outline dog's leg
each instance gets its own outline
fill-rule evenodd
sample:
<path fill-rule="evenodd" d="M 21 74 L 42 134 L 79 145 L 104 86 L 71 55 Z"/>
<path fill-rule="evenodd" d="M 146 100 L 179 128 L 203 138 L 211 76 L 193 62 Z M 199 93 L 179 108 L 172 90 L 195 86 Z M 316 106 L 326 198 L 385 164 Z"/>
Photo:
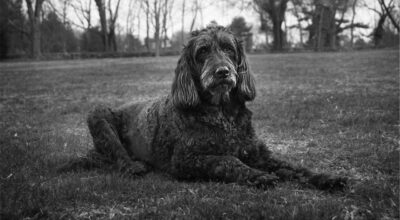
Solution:
<path fill-rule="evenodd" d="M 346 186 L 348 179 L 344 177 L 335 177 L 331 175 L 327 174 L 317 174 L 304 167 L 297 167 L 287 162 L 278 159 L 271 156 L 271 153 L 263 143 L 259 143 L 256 150 L 249 153 L 243 160 L 250 166 L 264 171 L 273 173 L 278 176 L 280 180 L 284 181 L 293 180 L 297 181 L 302 184 L 308 185 L 312 185 L 319 189 L 324 190 L 342 190 Z"/>
<path fill-rule="evenodd" d="M 259 165 L 258 167 L 263 170 L 274 172 L 280 179 L 285 180 L 296 180 L 302 184 L 310 184 L 321 190 L 342 190 L 346 186 L 347 182 L 347 178 L 341 177 L 337 177 L 327 174 L 322 174 L 324 173 L 317 174 L 304 167 L 297 167 L 276 158 L 271 157 L 265 161 L 258 161 Z"/>
<path fill-rule="evenodd" d="M 180 159 L 173 162 L 178 176 L 183 178 L 208 179 L 217 180 L 225 182 L 236 182 L 242 185 L 246 185 L 260 187 L 274 186 L 278 182 L 278 177 L 263 171 L 251 168 L 242 162 L 237 158 L 232 156 L 220 156 L 209 155 L 205 156 L 196 156 L 188 158 L 185 160 Z"/>
<path fill-rule="evenodd" d="M 87 120 L 89 129 L 91 134 L 93 138 L 94 147 L 97 152 L 102 155 L 109 160 L 115 162 L 116 166 L 127 175 L 133 175 L 142 174 L 147 172 L 148 168 L 146 164 L 140 161 L 136 160 L 136 161 L 131 158 L 121 142 L 119 134 L 120 124 L 123 123 L 117 113 L 106 107 L 102 106 L 97 106 L 94 110 L 90 112 Z"/>
<path fill-rule="evenodd" d="M 103 156 L 96 151 L 97 150 L 91 149 L 85 156 L 74 158 L 57 168 L 57 172 L 61 173 L 66 172 L 75 171 L 88 170 L 102 167 L 104 163 L 105 164 L 106 160 Z"/>

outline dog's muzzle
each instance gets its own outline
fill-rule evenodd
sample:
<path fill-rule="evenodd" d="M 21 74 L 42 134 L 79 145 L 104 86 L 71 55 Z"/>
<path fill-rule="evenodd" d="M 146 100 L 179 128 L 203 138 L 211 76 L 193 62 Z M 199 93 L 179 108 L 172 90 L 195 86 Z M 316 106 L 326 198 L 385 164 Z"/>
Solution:
<path fill-rule="evenodd" d="M 218 67 L 215 72 L 216 76 L 222 79 L 223 79 L 227 78 L 230 74 L 229 68 L 226 66 L 220 66 L 222 67 Z"/>
<path fill-rule="evenodd" d="M 216 89 L 221 86 L 229 90 L 234 87 L 236 86 L 237 78 L 237 74 L 235 70 L 226 65 L 221 65 L 223 66 L 219 66 L 213 70 L 208 69 L 204 71 L 201 78 L 202 78 L 202 84 L 205 89 Z"/>

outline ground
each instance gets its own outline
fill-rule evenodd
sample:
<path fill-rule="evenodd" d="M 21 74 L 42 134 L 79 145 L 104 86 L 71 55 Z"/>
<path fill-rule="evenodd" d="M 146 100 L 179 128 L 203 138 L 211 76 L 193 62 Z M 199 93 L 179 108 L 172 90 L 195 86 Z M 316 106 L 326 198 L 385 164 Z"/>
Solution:
<path fill-rule="evenodd" d="M 316 171 L 348 176 L 352 179 L 350 187 L 344 192 L 329 193 L 300 187 L 293 183 L 281 183 L 275 189 L 264 190 L 229 184 L 210 182 L 179 182 L 164 174 L 154 173 L 131 179 L 122 178 L 118 173 L 100 170 L 59 174 L 55 172 L 55 168 L 69 159 L 83 154 L 93 146 L 85 121 L 87 112 L 96 104 L 103 103 L 114 106 L 129 102 L 149 99 L 169 92 L 173 73 L 178 57 L 113 59 L 0 63 L 0 219 L 29 218 L 77 219 L 110 218 L 169 218 L 240 219 L 244 218 L 287 219 L 399 219 L 399 54 L 398 49 L 354 52 L 249 55 L 249 59 L 256 78 L 258 96 L 248 107 L 254 112 L 253 119 L 255 128 L 277 157 L 312 168 Z"/>

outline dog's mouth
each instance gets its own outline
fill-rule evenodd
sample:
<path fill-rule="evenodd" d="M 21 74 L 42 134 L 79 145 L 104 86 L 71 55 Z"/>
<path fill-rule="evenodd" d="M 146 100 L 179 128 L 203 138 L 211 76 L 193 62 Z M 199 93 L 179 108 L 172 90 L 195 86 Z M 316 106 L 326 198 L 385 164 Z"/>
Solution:
<path fill-rule="evenodd" d="M 232 74 L 231 74 L 227 77 L 223 78 L 219 78 L 211 76 L 207 81 L 206 85 L 203 84 L 205 91 L 210 95 L 208 99 L 209 99 L 210 103 L 214 104 L 215 105 L 220 105 L 221 103 L 225 103 L 229 102 L 230 98 L 230 92 L 236 85 L 236 76 Z"/>
<path fill-rule="evenodd" d="M 226 78 L 226 79 L 215 80 L 207 87 L 211 90 L 217 89 L 221 89 L 226 88 L 226 90 L 228 90 L 235 86 L 236 83 L 235 80 L 234 80 L 230 78 Z"/>

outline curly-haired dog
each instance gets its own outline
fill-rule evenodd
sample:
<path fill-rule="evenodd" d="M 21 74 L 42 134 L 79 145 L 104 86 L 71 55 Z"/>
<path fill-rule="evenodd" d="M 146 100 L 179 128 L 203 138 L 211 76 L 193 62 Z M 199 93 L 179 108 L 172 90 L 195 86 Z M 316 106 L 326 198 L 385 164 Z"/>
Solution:
<path fill-rule="evenodd" d="M 256 95 L 254 80 L 249 68 L 241 43 L 231 32 L 220 26 L 213 26 L 192 33 L 190 40 L 184 48 L 176 69 L 170 95 L 156 100 L 128 105 L 114 110 L 104 107 L 97 107 L 88 115 L 88 124 L 94 143 L 94 148 L 85 162 L 97 160 L 108 161 L 127 173 L 138 174 L 154 169 L 166 172 L 179 179 L 214 180 L 256 186 L 272 186 L 278 181 L 293 180 L 322 189 L 333 189 L 342 188 L 346 183 L 346 178 L 337 178 L 324 174 L 316 174 L 304 168 L 298 168 L 272 157 L 270 152 L 263 142 L 258 139 L 254 131 L 251 120 L 252 112 L 246 107 L 245 103 L 254 99 Z"/>

